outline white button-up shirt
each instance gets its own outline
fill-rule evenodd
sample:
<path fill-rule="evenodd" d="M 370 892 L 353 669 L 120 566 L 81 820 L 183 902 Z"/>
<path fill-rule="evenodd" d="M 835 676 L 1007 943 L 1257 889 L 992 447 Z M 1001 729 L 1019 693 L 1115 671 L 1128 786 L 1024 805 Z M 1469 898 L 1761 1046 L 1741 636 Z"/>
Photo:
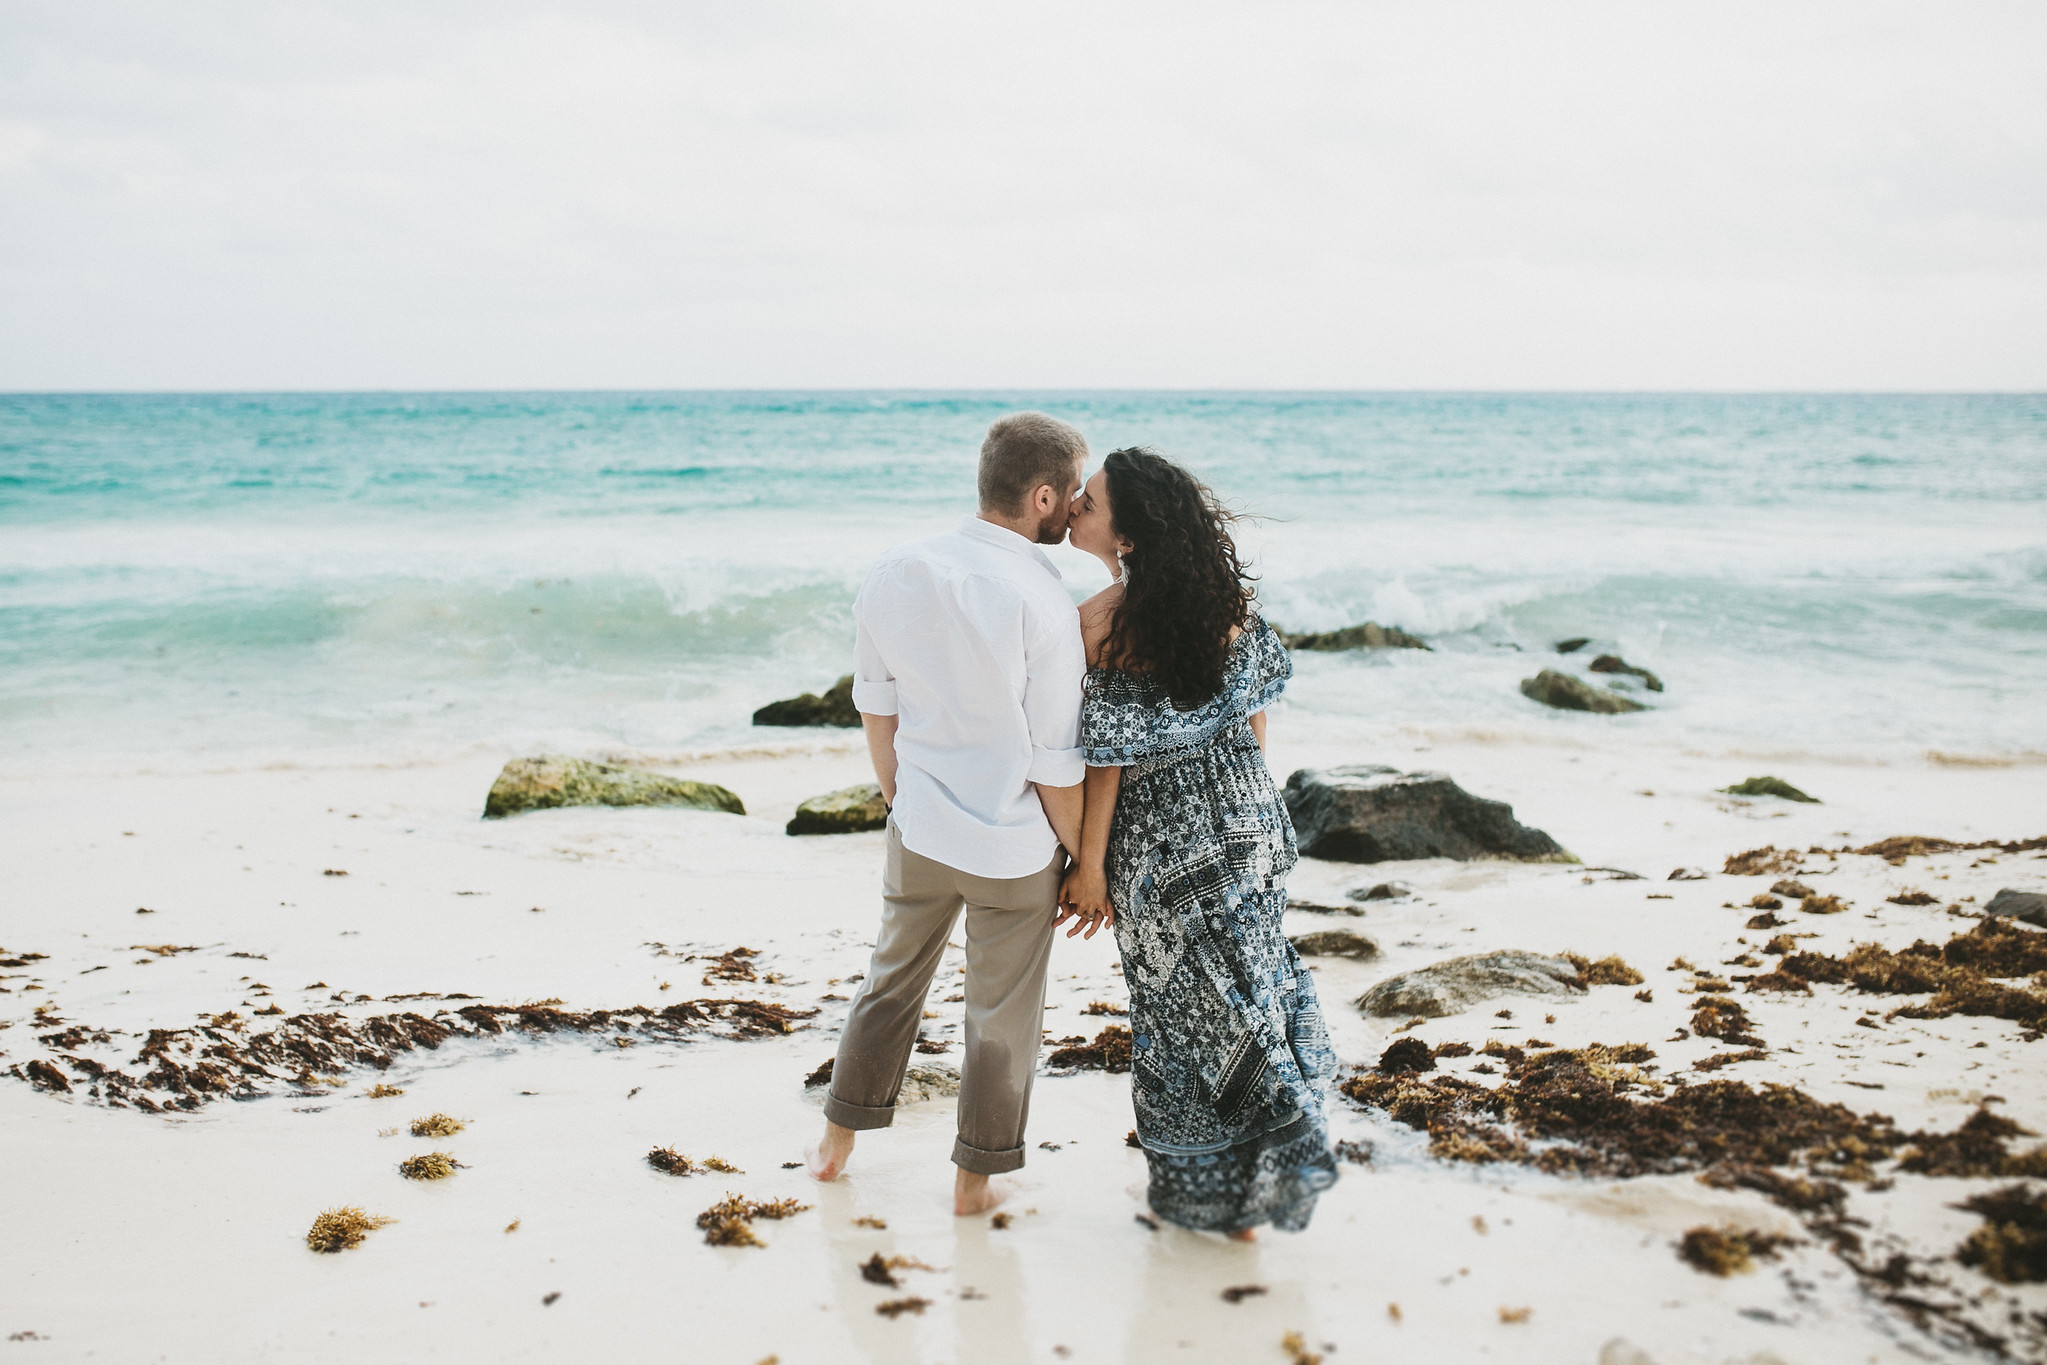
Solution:
<path fill-rule="evenodd" d="M 947 532 L 894 548 L 873 567 L 856 601 L 857 648 L 853 701 L 862 713 L 899 716 L 895 745 L 899 765 L 893 817 L 905 847 L 971 875 L 1004 879 L 1037 873 L 1051 860 L 1058 842 L 1031 784 L 1071 787 L 1085 778 L 1078 726 L 1086 659 L 1076 610 L 1049 558 L 1026 538 L 977 517 Z"/>

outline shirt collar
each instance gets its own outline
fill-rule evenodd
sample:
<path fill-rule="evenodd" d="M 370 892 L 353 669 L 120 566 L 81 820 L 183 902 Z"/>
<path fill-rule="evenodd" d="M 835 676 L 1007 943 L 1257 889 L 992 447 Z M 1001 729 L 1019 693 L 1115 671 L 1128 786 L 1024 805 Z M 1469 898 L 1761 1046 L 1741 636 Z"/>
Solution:
<path fill-rule="evenodd" d="M 973 515 L 964 519 L 957 529 L 959 533 L 992 546 L 1014 553 L 1027 554 L 1055 579 L 1063 580 L 1063 575 L 1037 545 L 1017 533 Z"/>

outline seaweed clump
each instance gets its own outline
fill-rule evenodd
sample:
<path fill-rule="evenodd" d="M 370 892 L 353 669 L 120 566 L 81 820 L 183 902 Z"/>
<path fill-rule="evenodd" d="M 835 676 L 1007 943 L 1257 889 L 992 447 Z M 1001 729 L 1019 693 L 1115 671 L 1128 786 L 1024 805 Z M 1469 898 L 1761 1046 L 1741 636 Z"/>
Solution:
<path fill-rule="evenodd" d="M 326 1210 L 317 1215 L 305 1238 L 309 1250 L 322 1253 L 335 1253 L 361 1245 L 368 1232 L 397 1221 L 387 1216 L 368 1215 L 358 1206 L 344 1206 Z"/>
<path fill-rule="evenodd" d="M 402 1096 L 405 1092 L 403 1088 L 396 1087 L 380 1082 L 371 1087 L 366 1093 L 368 1098 L 388 1098 Z M 281 1009 L 276 1012 L 282 1013 Z"/>
<path fill-rule="evenodd" d="M 1692 1031 L 1700 1036 L 1716 1038 L 1747 1047 L 1763 1047 L 1763 1041 L 1749 1032 L 1754 1023 L 1738 1003 L 1725 996 L 1707 995 L 1698 998 L 1691 1020 Z"/>
<path fill-rule="evenodd" d="M 1129 1072 L 1131 1062 L 1132 1034 L 1127 1027 L 1112 1025 L 1103 1029 L 1091 1043 L 1073 1042 L 1054 1051 L 1048 1059 L 1048 1065 L 1055 1068 L 1097 1069 L 1110 1073 Z"/>
<path fill-rule="evenodd" d="M 1957 1248 L 1956 1257 L 1962 1264 L 1978 1268 L 1987 1276 L 2006 1284 L 2047 1282 L 2047 1190 L 2035 1190 L 2021 1183 L 1976 1195 L 1956 1206 L 1981 1215 L 1986 1221 Z"/>
<path fill-rule="evenodd" d="M 1617 955 L 1611 955 L 1595 960 L 1590 960 L 1576 953 L 1565 953 L 1560 955 L 1574 965 L 1578 971 L 1580 984 L 1589 987 L 1593 985 L 1642 985 L 1646 978 Z"/>
<path fill-rule="evenodd" d="M 1723 865 L 1723 875 L 1764 875 L 1798 871 L 1804 855 L 1796 849 L 1779 850 L 1773 845 L 1766 845 L 1760 848 L 1728 856 Z"/>
<path fill-rule="evenodd" d="M 1912 1144 L 1898 1163 L 1901 1171 L 1932 1176 L 1963 1177 L 2047 1177 L 2047 1143 L 2021 1153 L 2009 1153 L 2006 1145 L 2009 1138 L 2037 1136 L 2011 1119 L 1981 1106 L 1952 1133 L 1917 1132 L 1910 1135 Z"/>
<path fill-rule="evenodd" d="M 729 1192 L 724 1198 L 697 1216 L 696 1226 L 704 1231 L 707 1244 L 733 1246 L 744 1245 L 765 1246 L 752 1229 L 754 1219 L 781 1220 L 811 1207 L 792 1198 L 773 1201 L 753 1201 Z"/>
<path fill-rule="evenodd" d="M 1778 1248 L 1794 1239 L 1752 1230 L 1698 1226 L 1688 1230 L 1680 1241 L 1679 1256 L 1700 1271 L 1723 1277 L 1752 1270 L 1756 1258 L 1776 1259 Z"/>
<path fill-rule="evenodd" d="M 405 1178 L 415 1180 L 436 1180 L 451 1177 L 462 1165 L 448 1152 L 434 1151 L 427 1154 L 412 1156 L 399 1164 L 399 1171 Z"/>
<path fill-rule="evenodd" d="M 1387 1075 L 1436 1070 L 1434 1055 L 1430 1047 L 1419 1039 L 1410 1036 L 1398 1039 L 1385 1049 L 1377 1064 L 1377 1071 Z"/>
<path fill-rule="evenodd" d="M 441 1113 L 436 1113 L 412 1120 L 409 1126 L 410 1134 L 415 1137 L 451 1137 L 466 1129 L 466 1122 Z"/>
<path fill-rule="evenodd" d="M 716 1155 L 698 1161 L 670 1146 L 652 1148 L 645 1158 L 648 1164 L 671 1175 L 686 1177 L 705 1171 L 736 1174 L 745 1173 Z"/>
<path fill-rule="evenodd" d="M 1928 995 L 1929 1001 L 1892 1010 L 1892 1017 L 1931 1019 L 1958 1014 L 2002 1018 L 2023 1024 L 2035 1038 L 2047 1025 L 2047 981 L 2023 987 L 1996 980 L 2047 973 L 2047 934 L 2014 926 L 2002 919 L 1985 919 L 1941 946 L 1922 940 L 1895 952 L 1878 944 L 1859 944 L 1842 957 L 1809 952 L 1786 953 L 1776 971 L 1808 983 L 1848 984 L 1868 994 Z"/>

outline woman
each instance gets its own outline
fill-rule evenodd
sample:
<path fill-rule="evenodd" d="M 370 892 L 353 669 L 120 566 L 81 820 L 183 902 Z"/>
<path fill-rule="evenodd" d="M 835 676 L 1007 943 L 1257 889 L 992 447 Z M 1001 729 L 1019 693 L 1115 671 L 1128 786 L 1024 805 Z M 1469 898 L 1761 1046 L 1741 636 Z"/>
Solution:
<path fill-rule="evenodd" d="M 1118 580 L 1080 608 L 1089 661 L 1081 729 L 1087 764 L 1081 858 L 1063 885 L 1061 918 L 1078 921 L 1068 933 L 1113 924 L 1130 993 L 1136 1131 L 1149 1163 L 1151 1208 L 1174 1223 L 1250 1240 L 1261 1222 L 1294 1231 L 1306 1227 L 1318 1195 L 1337 1179 L 1320 1102 L 1335 1065 L 1312 980 L 1281 930 L 1285 876 L 1298 859 L 1293 829 L 1263 761 L 1265 712 L 1291 674 L 1288 652 L 1255 612 L 1224 512 L 1211 492 L 1178 467 L 1147 449 L 1113 451 L 1075 499 L 1070 542 L 1101 558 Z"/>

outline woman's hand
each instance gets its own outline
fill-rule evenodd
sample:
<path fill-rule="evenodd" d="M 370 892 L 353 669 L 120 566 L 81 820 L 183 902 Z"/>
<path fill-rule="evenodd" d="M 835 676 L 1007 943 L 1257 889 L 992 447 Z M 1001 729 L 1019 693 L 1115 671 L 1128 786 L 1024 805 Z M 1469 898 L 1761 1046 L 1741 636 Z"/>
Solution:
<path fill-rule="evenodd" d="M 1070 919 L 1075 922 L 1066 935 L 1070 938 L 1078 934 L 1090 940 L 1100 928 L 1114 924 L 1114 908 L 1110 902 L 1104 869 L 1098 865 L 1092 867 L 1075 864 L 1068 872 L 1061 888 L 1059 910 L 1053 927 Z"/>

